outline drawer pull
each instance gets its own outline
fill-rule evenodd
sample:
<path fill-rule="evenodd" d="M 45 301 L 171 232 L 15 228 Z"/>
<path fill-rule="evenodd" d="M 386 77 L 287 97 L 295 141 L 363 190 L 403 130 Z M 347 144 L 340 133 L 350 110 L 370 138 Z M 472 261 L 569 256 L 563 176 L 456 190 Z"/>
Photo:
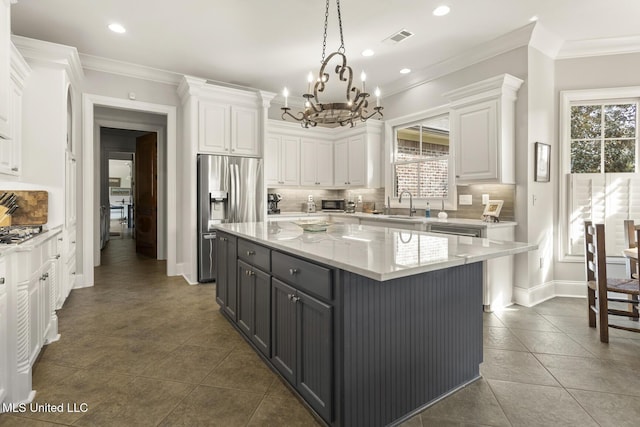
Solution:
<path fill-rule="evenodd" d="M 250 270 L 247 270 L 246 273 L 247 276 L 255 276 L 255 272 Z"/>
<path fill-rule="evenodd" d="M 55 255 L 55 259 L 60 259 L 61 255 L 60 254 L 56 254 L 58 255 Z"/>
<path fill-rule="evenodd" d="M 251 256 L 256 254 L 256 252 L 252 250 L 247 250 L 246 252 L 247 256 Z"/>
<path fill-rule="evenodd" d="M 292 294 L 288 294 L 287 297 L 290 301 L 293 299 L 294 295 Z"/>
<path fill-rule="evenodd" d="M 19 171 L 19 168 L 17 167 L 14 167 L 10 169 L 12 170 L 10 171 L 17 172 Z"/>
<path fill-rule="evenodd" d="M 294 296 L 293 296 L 291 300 L 293 301 L 291 302 L 297 303 L 300 299 L 300 297 Z"/>
<path fill-rule="evenodd" d="M 63 238 L 61 237 L 57 239 L 59 240 L 57 241 L 63 241 Z"/>
<path fill-rule="evenodd" d="M 223 242 L 227 242 L 228 240 L 228 238 L 224 237 L 220 237 L 220 240 Z"/>
<path fill-rule="evenodd" d="M 0 284 L 5 284 L 5 279 L 6 278 L 2 277 L 0 279 Z"/>
<path fill-rule="evenodd" d="M 75 241 L 70 242 L 73 244 L 74 244 L 77 242 Z"/>
<path fill-rule="evenodd" d="M 298 269 L 292 268 L 290 269 L 289 270 L 289 274 L 292 275 L 292 276 L 297 274 L 298 273 Z"/>

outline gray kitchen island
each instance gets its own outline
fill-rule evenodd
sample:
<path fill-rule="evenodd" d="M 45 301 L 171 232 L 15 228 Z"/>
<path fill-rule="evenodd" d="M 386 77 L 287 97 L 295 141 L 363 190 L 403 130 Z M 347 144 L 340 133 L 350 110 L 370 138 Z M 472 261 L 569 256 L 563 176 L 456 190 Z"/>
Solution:
<path fill-rule="evenodd" d="M 240 331 L 266 362 L 280 374 L 307 404 L 327 425 L 343 427 L 396 425 L 445 396 L 479 378 L 479 366 L 482 361 L 482 260 L 534 250 L 536 245 L 360 225 L 334 224 L 320 232 L 304 232 L 298 225 L 289 222 L 261 223 L 219 224 L 216 247 L 217 275 L 216 297 L 222 312 Z"/>

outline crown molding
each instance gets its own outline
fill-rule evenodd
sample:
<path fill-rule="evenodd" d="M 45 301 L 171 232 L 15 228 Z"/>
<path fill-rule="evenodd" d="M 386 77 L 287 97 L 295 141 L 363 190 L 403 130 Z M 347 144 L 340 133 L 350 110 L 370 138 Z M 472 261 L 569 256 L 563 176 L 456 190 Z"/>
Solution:
<path fill-rule="evenodd" d="M 10 61 L 11 71 L 11 77 L 20 87 L 24 87 L 24 82 L 30 73 L 31 72 L 31 68 L 23 57 L 13 43 L 10 43 L 11 49 Z"/>
<path fill-rule="evenodd" d="M 547 56 L 554 59 L 556 58 L 564 42 L 564 40 L 557 35 L 546 28 L 539 22 L 535 22 L 529 43 L 529 46 L 535 48 Z"/>
<path fill-rule="evenodd" d="M 84 75 L 77 49 L 74 47 L 43 41 L 15 35 L 11 35 L 11 40 L 22 56 L 29 62 L 47 67 L 53 66 L 66 69 L 70 76 L 72 82 L 79 84 L 83 81 Z"/>
<path fill-rule="evenodd" d="M 397 94 L 421 85 L 438 78 L 515 49 L 521 47 L 528 45 L 536 23 L 532 23 L 487 42 L 479 45 L 462 53 L 419 71 L 415 72 L 412 76 L 405 79 L 401 79 L 384 88 L 386 97 Z"/>
<path fill-rule="evenodd" d="M 172 85 L 179 85 L 182 78 L 182 74 L 132 63 L 101 57 L 82 53 L 80 57 L 82 64 L 85 69 L 113 74 Z"/>
<path fill-rule="evenodd" d="M 565 41 L 557 56 L 557 59 L 563 59 L 598 56 L 614 55 L 640 52 L 640 36 L 630 36 L 626 37 L 621 37 L 600 39 L 582 40 Z"/>

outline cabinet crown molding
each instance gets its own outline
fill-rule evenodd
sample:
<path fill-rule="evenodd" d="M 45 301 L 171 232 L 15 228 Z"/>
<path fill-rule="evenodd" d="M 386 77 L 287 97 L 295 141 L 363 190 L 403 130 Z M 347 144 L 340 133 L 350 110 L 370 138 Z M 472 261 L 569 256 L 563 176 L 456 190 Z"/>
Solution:
<path fill-rule="evenodd" d="M 236 105 L 242 105 L 262 107 L 266 98 L 270 102 L 270 95 L 276 96 L 275 94 L 250 88 L 230 86 L 224 83 L 218 82 L 213 82 L 209 80 L 188 75 L 184 75 L 178 86 L 178 94 L 184 103 L 188 96 L 194 96 L 200 99 L 221 102 L 227 102 Z"/>
<path fill-rule="evenodd" d="M 515 100 L 517 92 L 523 83 L 523 80 L 506 73 L 468 85 L 443 94 L 444 97 L 450 100 L 452 108 L 471 101 L 476 102 L 486 98 L 492 98 L 500 96 L 506 96 Z"/>
<path fill-rule="evenodd" d="M 31 72 L 31 68 L 20 53 L 13 43 L 11 43 L 11 56 L 10 60 L 11 66 L 11 75 L 13 80 L 22 88 L 25 80 Z"/>
<path fill-rule="evenodd" d="M 50 67 L 52 66 L 61 68 L 67 71 L 73 84 L 81 84 L 84 78 L 84 74 L 77 49 L 74 47 L 43 41 L 15 35 L 12 35 L 11 39 L 13 43 L 25 60 L 33 64 L 38 64 Z"/>

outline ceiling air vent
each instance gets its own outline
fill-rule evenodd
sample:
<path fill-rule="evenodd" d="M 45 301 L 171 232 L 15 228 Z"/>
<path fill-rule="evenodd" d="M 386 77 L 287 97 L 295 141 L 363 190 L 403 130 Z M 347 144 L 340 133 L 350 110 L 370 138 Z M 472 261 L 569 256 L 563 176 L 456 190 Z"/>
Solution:
<path fill-rule="evenodd" d="M 384 42 L 388 42 L 396 44 L 414 35 L 413 33 L 404 29 L 403 29 L 393 34 L 386 39 L 385 38 Z"/>

